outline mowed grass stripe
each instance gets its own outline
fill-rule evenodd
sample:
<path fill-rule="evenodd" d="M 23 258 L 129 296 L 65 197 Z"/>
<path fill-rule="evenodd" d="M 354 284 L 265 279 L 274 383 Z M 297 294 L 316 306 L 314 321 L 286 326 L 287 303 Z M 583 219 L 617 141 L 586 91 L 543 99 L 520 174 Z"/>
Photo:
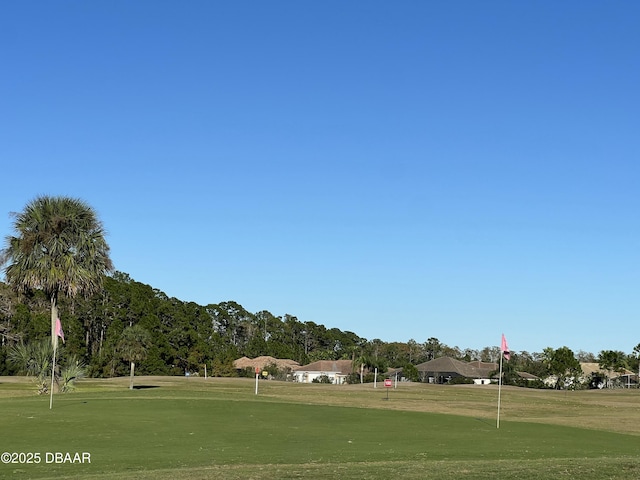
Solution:
<path fill-rule="evenodd" d="M 542 480 L 555 479 L 608 480 L 618 480 L 636 478 L 640 475 L 640 467 L 639 463 L 615 458 L 598 458 L 600 459 L 558 460 L 551 462 L 542 460 L 532 461 L 440 461 L 427 463 L 416 461 L 386 461 L 343 463 L 303 464 L 286 465 L 282 464 L 246 465 L 231 465 L 144 471 L 94 474 L 87 473 L 80 477 L 63 475 L 41 477 L 40 480 L 58 480 L 80 478 L 92 480 L 203 480 L 211 478 L 229 480 L 320 479 L 341 479 L 372 480 L 397 478 L 413 480 L 433 479 L 438 480 L 450 480 L 469 479 L 478 480 L 513 479 Z"/>
<path fill-rule="evenodd" d="M 118 478 L 144 478 L 145 472 L 157 478 L 181 478 L 177 472 L 192 472 L 191 478 L 225 470 L 225 478 L 258 478 L 299 478 L 300 472 L 319 478 L 341 478 L 337 476 L 326 476 L 321 466 L 363 475 L 357 478 L 389 478 L 380 473 L 387 469 L 398 471 L 414 468 L 440 470 L 442 475 L 452 468 L 459 473 L 468 470 L 492 471 L 492 463 L 499 462 L 502 472 L 509 466 L 519 472 L 538 461 L 542 465 L 571 465 L 577 462 L 586 467 L 599 459 L 604 463 L 626 464 L 632 472 L 638 464 L 638 436 L 559 426 L 503 421 L 499 430 L 487 419 L 419 412 L 289 403 L 236 391 L 235 399 L 227 390 L 218 397 L 214 391 L 200 392 L 181 388 L 172 390 L 170 386 L 136 391 L 109 390 L 56 396 L 53 412 L 43 397 L 9 398 L 0 400 L 3 416 L 2 451 L 35 452 L 91 452 L 91 465 L 2 465 L 2 471 L 27 478 L 107 476 L 118 472 Z"/>

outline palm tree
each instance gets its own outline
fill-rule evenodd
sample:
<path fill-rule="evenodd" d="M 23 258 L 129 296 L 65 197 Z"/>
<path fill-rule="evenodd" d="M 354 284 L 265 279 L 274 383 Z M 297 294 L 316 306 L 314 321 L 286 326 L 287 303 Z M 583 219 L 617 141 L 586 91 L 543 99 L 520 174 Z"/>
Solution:
<path fill-rule="evenodd" d="M 607 350 L 605 351 L 601 351 L 599 355 L 599 367 L 604 371 L 606 378 L 606 383 L 608 388 L 612 388 L 611 377 L 612 377 L 611 373 L 614 372 L 620 374 L 624 373 L 626 365 L 626 355 L 620 351 Z"/>
<path fill-rule="evenodd" d="M 151 336 L 148 331 L 139 325 L 136 325 L 125 328 L 122 334 L 117 348 L 122 358 L 126 361 L 130 362 L 130 384 L 129 388 L 133 390 L 133 385 L 135 362 L 143 361 L 146 356 L 147 350 L 151 344 Z"/>
<path fill-rule="evenodd" d="M 38 387 L 38 394 L 45 394 L 49 392 L 49 384 L 50 386 L 49 376 L 52 371 L 52 365 L 53 347 L 47 339 L 40 340 L 26 344 L 19 343 L 10 347 L 8 353 L 8 363 L 12 365 L 18 369 L 19 373 L 24 374 L 33 378 Z M 59 374 L 54 372 L 56 384 L 60 381 L 60 391 L 65 392 L 70 391 L 74 386 L 74 382 L 79 379 L 84 377 L 86 369 L 84 363 L 79 360 L 74 354 L 66 361 L 66 366 L 57 365 Z"/>
<path fill-rule="evenodd" d="M 45 339 L 36 342 L 32 342 L 26 345 L 21 343 L 10 347 L 8 354 L 8 362 L 12 365 L 18 368 L 19 373 L 33 378 L 38 387 L 38 394 L 47 394 L 49 382 L 47 379 L 52 367 L 53 346 Z"/>
<path fill-rule="evenodd" d="M 62 294 L 72 298 L 79 294 L 89 296 L 100 291 L 104 275 L 112 270 L 113 266 L 109 256 L 109 248 L 105 240 L 103 227 L 93 209 L 81 200 L 68 197 L 39 196 L 27 204 L 23 212 L 11 214 L 16 218 L 13 225 L 17 236 L 6 236 L 6 246 L 0 253 L 0 265 L 6 265 L 5 272 L 7 281 L 18 293 L 25 293 L 31 290 L 43 290 L 50 300 L 52 345 L 56 345 L 55 323 L 58 316 L 58 296 Z"/>

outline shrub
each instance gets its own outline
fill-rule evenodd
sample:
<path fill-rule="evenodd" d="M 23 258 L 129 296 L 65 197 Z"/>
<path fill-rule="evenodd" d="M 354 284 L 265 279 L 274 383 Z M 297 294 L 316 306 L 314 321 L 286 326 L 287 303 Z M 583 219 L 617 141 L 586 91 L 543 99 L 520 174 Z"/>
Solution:
<path fill-rule="evenodd" d="M 333 383 L 330 377 L 326 375 L 320 375 L 320 376 L 313 379 L 312 382 L 312 383 L 316 383 L 331 384 Z"/>
<path fill-rule="evenodd" d="M 470 378 L 466 377 L 453 377 L 446 383 L 450 385 L 463 384 L 474 384 L 474 380 Z"/>
<path fill-rule="evenodd" d="M 349 384 L 356 384 L 360 383 L 360 375 L 357 373 L 350 373 L 346 378 L 346 383 Z"/>
<path fill-rule="evenodd" d="M 413 382 L 417 382 L 420 381 L 420 376 L 419 372 L 415 366 L 414 365 L 409 363 L 404 366 L 403 371 L 403 376 L 407 379 Z"/>

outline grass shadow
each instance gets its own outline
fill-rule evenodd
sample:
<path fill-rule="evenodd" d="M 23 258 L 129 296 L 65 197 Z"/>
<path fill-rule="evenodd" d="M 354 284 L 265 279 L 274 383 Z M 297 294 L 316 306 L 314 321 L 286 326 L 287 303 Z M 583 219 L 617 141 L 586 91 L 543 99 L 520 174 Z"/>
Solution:
<path fill-rule="evenodd" d="M 52 408 L 54 409 L 67 408 L 65 407 L 76 406 L 82 404 L 86 404 L 89 402 L 85 400 L 79 401 L 73 401 L 61 403 L 60 402 L 56 403 L 55 397 L 54 400 Z"/>
<path fill-rule="evenodd" d="M 475 417 L 475 420 L 492 427 L 496 427 L 496 422 L 494 421 L 490 421 L 487 419 L 486 419 Z"/>

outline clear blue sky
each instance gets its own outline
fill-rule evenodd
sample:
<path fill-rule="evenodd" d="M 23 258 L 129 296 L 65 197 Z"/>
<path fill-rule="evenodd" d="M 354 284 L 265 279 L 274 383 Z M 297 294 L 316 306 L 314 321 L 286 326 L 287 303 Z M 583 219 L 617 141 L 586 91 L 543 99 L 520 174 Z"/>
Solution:
<path fill-rule="evenodd" d="M 351 331 L 369 339 L 424 342 L 429 336 L 464 349 L 498 345 L 503 331 L 513 350 L 534 352 L 566 345 L 576 351 L 622 350 L 628 353 L 639 343 L 640 277 L 640 4 L 636 2 L 390 1 L 243 2 L 109 1 L 7 2 L 0 18 L 0 156 L 0 234 L 11 234 L 10 215 L 39 194 L 75 196 L 92 204 L 105 224 L 115 268 L 172 296 L 204 305 L 233 299 L 252 312 L 264 310 Z"/>

